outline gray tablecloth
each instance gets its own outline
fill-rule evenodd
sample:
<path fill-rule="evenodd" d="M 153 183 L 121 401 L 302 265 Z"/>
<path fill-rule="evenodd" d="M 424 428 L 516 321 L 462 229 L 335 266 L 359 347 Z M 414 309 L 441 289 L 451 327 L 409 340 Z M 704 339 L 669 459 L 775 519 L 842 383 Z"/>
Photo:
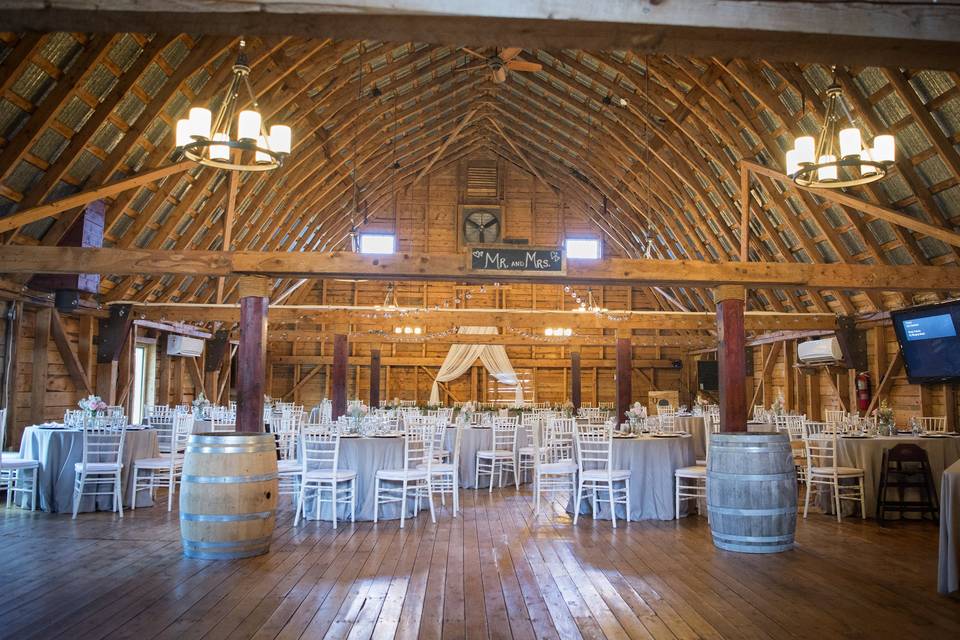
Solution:
<path fill-rule="evenodd" d="M 33 426 L 25 428 L 20 449 L 21 456 L 39 460 L 38 481 L 39 506 L 43 511 L 56 512 L 71 512 L 75 474 L 75 463 L 82 462 L 83 444 L 83 431 L 70 429 L 54 429 Z M 132 463 L 136 459 L 158 457 L 159 453 L 156 431 L 148 429 L 138 430 L 129 429 L 125 434 L 124 441 L 122 480 L 123 486 L 123 503 L 126 508 L 130 506 L 133 493 Z M 81 500 L 79 511 L 86 512 L 97 510 L 112 510 L 112 496 L 99 496 L 84 496 Z M 141 491 L 138 496 L 137 507 L 151 507 L 153 503 L 148 492 Z M 22 506 L 28 506 L 28 496 L 21 494 Z"/>
<path fill-rule="evenodd" d="M 631 439 L 614 439 L 612 458 L 614 468 L 618 470 L 626 469 L 632 471 L 629 482 L 630 494 L 631 520 L 674 520 L 674 473 L 678 468 L 695 465 L 693 437 L 689 435 L 671 438 L 657 438 L 649 435 Z M 580 507 L 581 516 L 592 513 L 590 504 L 584 499 Z M 600 518 L 609 519 L 608 507 L 605 502 L 600 509 Z M 622 506 L 617 506 L 617 518 L 625 518 L 626 514 Z M 567 510 L 572 513 L 572 500 Z"/>
<path fill-rule="evenodd" d="M 475 485 L 476 457 L 477 450 L 490 450 L 492 446 L 492 428 L 476 427 L 468 427 L 463 430 L 461 442 L 460 459 L 459 465 L 460 471 L 459 483 L 461 488 L 487 488 L 489 476 L 481 476 L 479 486 Z M 445 443 L 445 448 L 452 456 L 455 440 L 455 427 L 447 427 Z M 529 430 L 520 426 L 517 441 L 518 448 L 527 446 L 529 441 Z M 504 482 L 514 482 L 513 476 L 505 475 Z M 532 477 L 522 477 L 521 482 Z"/>
<path fill-rule="evenodd" d="M 404 441 L 403 437 L 376 438 L 342 437 L 340 441 L 339 470 L 355 470 L 358 475 L 356 482 L 356 521 L 373 521 L 375 508 L 375 474 L 378 469 L 403 469 Z M 395 503 L 382 506 L 379 516 L 380 520 L 399 519 L 400 515 L 399 505 Z M 332 520 L 330 502 L 322 502 L 320 510 L 320 520 Z M 308 519 L 316 519 L 315 502 L 312 496 L 305 504 Z M 338 521 L 348 521 L 350 513 L 348 506 L 339 506 L 338 511 Z M 414 517 L 414 503 L 412 499 L 408 502 L 406 517 Z M 427 508 L 427 500 L 421 500 L 421 508 Z M 436 501 L 435 508 L 440 504 Z M 310 496 L 316 495 L 311 491 Z"/>
<path fill-rule="evenodd" d="M 941 480 L 944 470 L 960 458 L 960 438 L 954 437 L 932 438 L 909 436 L 861 438 L 838 438 L 837 459 L 839 465 L 864 469 L 864 491 L 865 509 L 867 517 L 875 517 L 877 494 L 882 472 L 882 462 L 884 450 L 906 443 L 915 444 L 927 451 L 935 486 L 939 495 L 941 488 Z M 818 501 L 821 509 L 828 513 L 834 513 L 832 500 L 827 491 L 823 491 Z M 842 501 L 843 515 L 851 515 L 857 512 L 856 502 Z M 890 513 L 889 518 L 897 518 L 896 514 Z"/>
<path fill-rule="evenodd" d="M 675 428 L 690 433 L 693 437 L 693 445 L 696 458 L 702 460 L 706 458 L 705 420 L 702 416 L 675 416 Z"/>
<path fill-rule="evenodd" d="M 960 460 L 943 472 L 941 487 L 938 589 L 940 593 L 949 594 L 960 590 Z"/>

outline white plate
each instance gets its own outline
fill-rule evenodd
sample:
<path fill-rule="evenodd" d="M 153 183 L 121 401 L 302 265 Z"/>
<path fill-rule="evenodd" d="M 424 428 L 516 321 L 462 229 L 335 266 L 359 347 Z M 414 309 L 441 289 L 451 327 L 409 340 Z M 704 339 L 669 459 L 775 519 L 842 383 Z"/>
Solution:
<path fill-rule="evenodd" d="M 664 434 L 653 434 L 652 433 L 653 437 L 662 438 L 675 438 L 682 437 L 683 434 L 673 433 L 666 433 Z"/>

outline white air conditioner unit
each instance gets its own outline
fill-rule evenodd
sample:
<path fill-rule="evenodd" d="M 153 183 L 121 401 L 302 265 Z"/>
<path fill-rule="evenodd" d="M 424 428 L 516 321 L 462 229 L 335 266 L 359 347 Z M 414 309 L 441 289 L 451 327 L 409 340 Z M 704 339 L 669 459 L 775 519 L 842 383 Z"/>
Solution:
<path fill-rule="evenodd" d="M 797 353 L 798 361 L 802 364 L 821 364 L 838 362 L 843 360 L 843 354 L 836 336 L 830 338 L 815 340 L 799 343 L 797 347 Z"/>
<path fill-rule="evenodd" d="M 172 334 L 168 336 L 167 351 L 168 355 L 188 357 L 198 357 L 203 353 L 204 345 L 204 341 L 200 339 L 186 336 Z"/>

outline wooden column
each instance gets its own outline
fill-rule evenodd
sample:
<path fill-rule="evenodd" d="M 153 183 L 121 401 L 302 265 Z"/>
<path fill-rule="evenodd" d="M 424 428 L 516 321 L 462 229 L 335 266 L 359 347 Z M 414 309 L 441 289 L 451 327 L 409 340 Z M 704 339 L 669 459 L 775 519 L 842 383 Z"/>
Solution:
<path fill-rule="evenodd" d="M 44 422 L 44 411 L 46 403 L 46 395 L 48 360 L 48 345 L 53 308 L 47 307 L 37 309 L 35 316 L 35 330 L 32 363 L 31 398 L 30 419 L 32 424 L 38 424 Z"/>
<path fill-rule="evenodd" d="M 334 337 L 333 352 L 333 359 L 331 375 L 332 381 L 331 387 L 332 417 L 334 421 L 347 412 L 347 379 L 348 350 L 347 335 L 337 333 Z"/>
<path fill-rule="evenodd" d="M 571 384 L 571 401 L 575 409 L 579 410 L 582 401 L 581 384 L 581 355 L 579 351 L 574 351 L 570 353 L 571 367 L 571 372 L 570 376 Z"/>
<path fill-rule="evenodd" d="M 227 330 L 221 329 L 216 331 L 213 338 L 207 341 L 205 347 L 206 351 L 204 363 L 204 389 L 206 397 L 214 404 L 218 404 L 220 374 L 229 346 L 229 335 Z"/>
<path fill-rule="evenodd" d="M 746 431 L 747 413 L 745 389 L 745 336 L 744 325 L 745 289 L 740 286 L 725 285 L 715 289 L 715 300 L 717 304 L 718 362 L 721 431 L 726 432 Z"/>
<path fill-rule="evenodd" d="M 263 415 L 265 380 L 267 336 L 267 321 L 270 284 L 269 279 L 257 277 L 242 277 L 239 282 L 238 289 L 240 301 L 240 336 L 238 354 L 237 395 L 237 431 L 254 432 L 262 432 L 264 428 Z"/>
<path fill-rule="evenodd" d="M 380 403 L 380 390 L 381 350 L 378 348 L 371 349 L 370 360 L 369 389 L 369 407 L 372 409 L 378 407 Z"/>
<path fill-rule="evenodd" d="M 618 337 L 616 341 L 616 378 L 617 382 L 616 407 L 618 424 L 626 420 L 625 415 L 630 406 L 631 399 L 632 367 L 632 345 L 629 337 Z"/>
<path fill-rule="evenodd" d="M 156 349 L 157 371 L 155 404 L 160 405 L 165 405 L 170 404 L 171 357 L 167 354 L 168 333 L 163 332 L 159 335 Z"/>
<path fill-rule="evenodd" d="M 945 414 L 947 418 L 947 431 L 960 432 L 960 421 L 958 421 L 957 390 L 960 385 L 956 382 L 951 382 L 944 385 Z"/>

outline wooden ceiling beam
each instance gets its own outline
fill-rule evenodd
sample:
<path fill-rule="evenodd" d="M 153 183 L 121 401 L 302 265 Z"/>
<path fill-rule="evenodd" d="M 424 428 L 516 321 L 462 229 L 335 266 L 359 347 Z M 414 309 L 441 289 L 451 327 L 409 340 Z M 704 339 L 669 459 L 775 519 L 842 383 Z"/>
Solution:
<path fill-rule="evenodd" d="M 218 251 L 172 251 L 8 246 L 0 251 L 0 273 L 29 273 L 176 274 L 222 276 L 259 274 L 277 276 L 359 278 L 397 280 L 455 280 L 552 282 L 592 284 L 644 284 L 713 287 L 720 284 L 739 284 L 750 287 L 763 286 L 829 289 L 925 290 L 930 291 L 954 291 L 960 288 L 960 267 L 949 267 L 825 264 L 715 263 L 687 260 L 635 260 L 610 258 L 593 264 L 579 262 L 567 264 L 567 274 L 540 274 L 520 275 L 498 272 L 473 272 L 467 266 L 468 254 L 440 254 L 413 256 L 402 254 L 374 257 L 348 253 Z"/>

